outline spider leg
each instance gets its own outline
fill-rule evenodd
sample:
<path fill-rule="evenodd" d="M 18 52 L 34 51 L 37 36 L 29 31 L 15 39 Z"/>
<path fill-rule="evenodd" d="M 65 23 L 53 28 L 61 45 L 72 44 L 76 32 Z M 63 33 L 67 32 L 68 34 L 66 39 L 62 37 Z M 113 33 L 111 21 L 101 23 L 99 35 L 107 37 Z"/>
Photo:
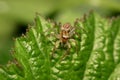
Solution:
<path fill-rule="evenodd" d="M 55 34 L 59 34 L 60 33 L 60 29 L 61 23 L 57 24 L 58 23 L 54 23 L 53 27 L 46 29 L 48 30 L 43 31 L 43 33 L 47 33 L 46 32 L 48 33 L 44 35 L 46 36 L 52 36 L 50 35 L 57 37 Z"/>
<path fill-rule="evenodd" d="M 48 37 L 52 36 L 58 39 L 60 38 L 60 35 L 58 34 L 52 33 L 48 35 L 47 36 L 47 37 L 50 36 Z"/>
<path fill-rule="evenodd" d="M 68 55 L 70 51 L 71 46 L 68 42 L 64 45 L 67 47 L 66 53 L 65 51 L 65 55 L 64 53 L 62 57 L 61 56 L 61 60 L 62 60 Z"/>
<path fill-rule="evenodd" d="M 69 33 L 70 37 L 74 36 L 72 35 L 75 34 L 75 28 L 73 27 L 71 27 L 71 29 Z"/>
<path fill-rule="evenodd" d="M 51 55 L 51 59 L 55 57 L 54 56 L 55 51 L 59 46 L 61 42 L 59 40 L 55 42 L 55 46 L 54 47 Z"/>
<path fill-rule="evenodd" d="M 82 22 L 80 25 L 80 21 L 77 19 L 74 24 L 74 27 L 80 30 L 82 30 L 86 33 L 88 33 L 85 29 L 83 25 L 82 26 Z"/>
<path fill-rule="evenodd" d="M 42 33 L 44 33 L 48 32 L 50 34 L 46 34 L 46 36 L 51 36 L 49 35 L 55 36 L 55 33 L 57 33 L 56 28 L 51 28 L 46 30 Z"/>
<path fill-rule="evenodd" d="M 78 41 L 74 39 L 70 39 L 70 42 L 72 42 L 76 48 L 76 52 L 78 56 L 79 54 L 80 46 L 78 42 L 76 42 Z"/>

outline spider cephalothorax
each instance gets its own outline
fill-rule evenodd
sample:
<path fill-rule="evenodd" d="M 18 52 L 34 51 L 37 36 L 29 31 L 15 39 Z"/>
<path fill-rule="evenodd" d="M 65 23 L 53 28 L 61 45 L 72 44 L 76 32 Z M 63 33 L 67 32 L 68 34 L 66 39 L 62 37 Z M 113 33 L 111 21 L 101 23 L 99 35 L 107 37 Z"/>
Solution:
<path fill-rule="evenodd" d="M 71 35 L 72 37 L 72 32 L 74 28 L 72 27 L 70 23 L 68 23 L 64 24 L 62 27 L 61 25 L 60 36 L 61 43 L 67 43 L 68 39 L 70 39 Z"/>

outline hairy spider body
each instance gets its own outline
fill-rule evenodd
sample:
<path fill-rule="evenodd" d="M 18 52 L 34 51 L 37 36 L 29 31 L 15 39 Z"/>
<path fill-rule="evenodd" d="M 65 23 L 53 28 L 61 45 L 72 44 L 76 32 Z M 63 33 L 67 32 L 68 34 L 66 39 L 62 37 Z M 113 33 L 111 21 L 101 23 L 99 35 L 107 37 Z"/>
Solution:
<path fill-rule="evenodd" d="M 64 43 L 65 44 L 68 40 L 70 37 L 70 33 L 69 33 L 71 29 L 71 25 L 68 23 L 64 24 L 61 28 L 60 37 L 61 43 Z"/>
<path fill-rule="evenodd" d="M 62 56 L 61 60 L 63 58 L 68 54 L 71 47 L 70 42 L 68 41 L 72 40 L 70 41 L 75 42 L 75 40 L 71 38 L 74 33 L 75 28 L 70 25 L 72 24 L 69 23 L 67 23 L 62 26 L 60 26 L 60 31 L 58 35 L 57 34 L 58 42 L 57 40 L 53 49 L 52 56 L 53 58 L 54 54 L 53 56 L 55 50 L 57 49 L 60 44 L 64 47 L 66 47 L 67 48 L 66 53 Z"/>
<path fill-rule="evenodd" d="M 70 26 L 72 25 L 70 23 L 66 23 L 63 25 L 59 24 L 59 25 L 54 24 L 57 26 L 58 26 L 58 28 L 54 28 L 54 27 L 46 31 L 48 31 L 53 30 L 54 32 L 50 34 L 46 35 L 48 36 L 51 35 L 58 39 L 55 43 L 52 44 L 54 44 L 54 48 L 52 49 L 51 58 L 55 58 L 55 55 L 54 54 L 57 48 L 58 50 L 59 47 L 63 47 L 64 51 L 65 49 L 65 55 L 64 53 L 62 57 L 61 58 L 61 59 L 66 58 L 64 57 L 70 53 L 71 52 L 69 52 L 71 47 L 72 47 L 73 44 L 76 48 L 76 52 L 78 55 L 79 48 L 78 41 L 77 40 L 79 39 L 75 40 L 77 39 L 73 39 L 77 36 L 77 38 L 81 39 L 80 38 L 80 33 L 78 31 L 82 29 L 85 33 L 87 31 L 83 30 L 85 29 L 80 26 L 83 26 L 78 23 L 79 19 L 77 19 L 74 24 L 74 26 Z"/>

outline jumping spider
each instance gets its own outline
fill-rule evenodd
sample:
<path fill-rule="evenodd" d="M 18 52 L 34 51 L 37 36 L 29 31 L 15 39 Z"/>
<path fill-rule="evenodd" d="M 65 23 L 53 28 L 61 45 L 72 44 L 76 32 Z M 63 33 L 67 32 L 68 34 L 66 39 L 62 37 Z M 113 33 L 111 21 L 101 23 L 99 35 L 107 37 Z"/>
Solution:
<path fill-rule="evenodd" d="M 62 46 L 64 49 L 66 46 L 67 50 L 66 48 L 66 53 L 62 55 L 64 56 L 61 57 L 61 59 L 65 58 L 65 55 L 66 57 L 69 53 L 71 46 L 70 42 L 71 44 L 71 42 L 75 43 L 76 49 L 77 52 L 78 50 L 77 43 L 78 45 L 77 41 L 73 38 L 74 33 L 76 37 L 76 35 L 79 36 L 80 39 L 80 34 L 76 32 L 76 29 L 81 29 L 85 30 L 82 28 L 77 26 L 75 22 L 74 27 L 69 23 L 65 23 L 64 25 L 59 24 L 60 27 L 59 32 L 56 36 L 56 34 L 54 34 L 58 40 L 55 42 L 54 47 L 52 53 L 52 58 L 54 58 L 54 54 L 56 50 L 59 46 Z"/>

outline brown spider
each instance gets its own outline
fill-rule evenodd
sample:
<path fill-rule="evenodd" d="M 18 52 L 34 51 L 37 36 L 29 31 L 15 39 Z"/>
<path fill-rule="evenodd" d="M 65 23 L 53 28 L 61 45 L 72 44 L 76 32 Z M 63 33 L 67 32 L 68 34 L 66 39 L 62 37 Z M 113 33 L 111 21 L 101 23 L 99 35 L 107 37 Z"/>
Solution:
<path fill-rule="evenodd" d="M 61 60 L 62 59 L 68 54 L 71 47 L 70 41 L 75 43 L 76 47 L 77 50 L 77 41 L 71 37 L 75 34 L 77 35 L 75 31 L 76 29 L 75 24 L 73 28 L 70 23 L 65 23 L 62 27 L 60 23 L 60 33 L 57 35 L 56 36 L 58 39 L 59 40 L 55 42 L 55 46 L 54 46 L 52 54 L 52 59 L 54 57 L 54 53 L 55 51 L 60 45 L 61 43 L 61 47 L 62 46 L 67 48 L 66 53 L 62 56 Z"/>

